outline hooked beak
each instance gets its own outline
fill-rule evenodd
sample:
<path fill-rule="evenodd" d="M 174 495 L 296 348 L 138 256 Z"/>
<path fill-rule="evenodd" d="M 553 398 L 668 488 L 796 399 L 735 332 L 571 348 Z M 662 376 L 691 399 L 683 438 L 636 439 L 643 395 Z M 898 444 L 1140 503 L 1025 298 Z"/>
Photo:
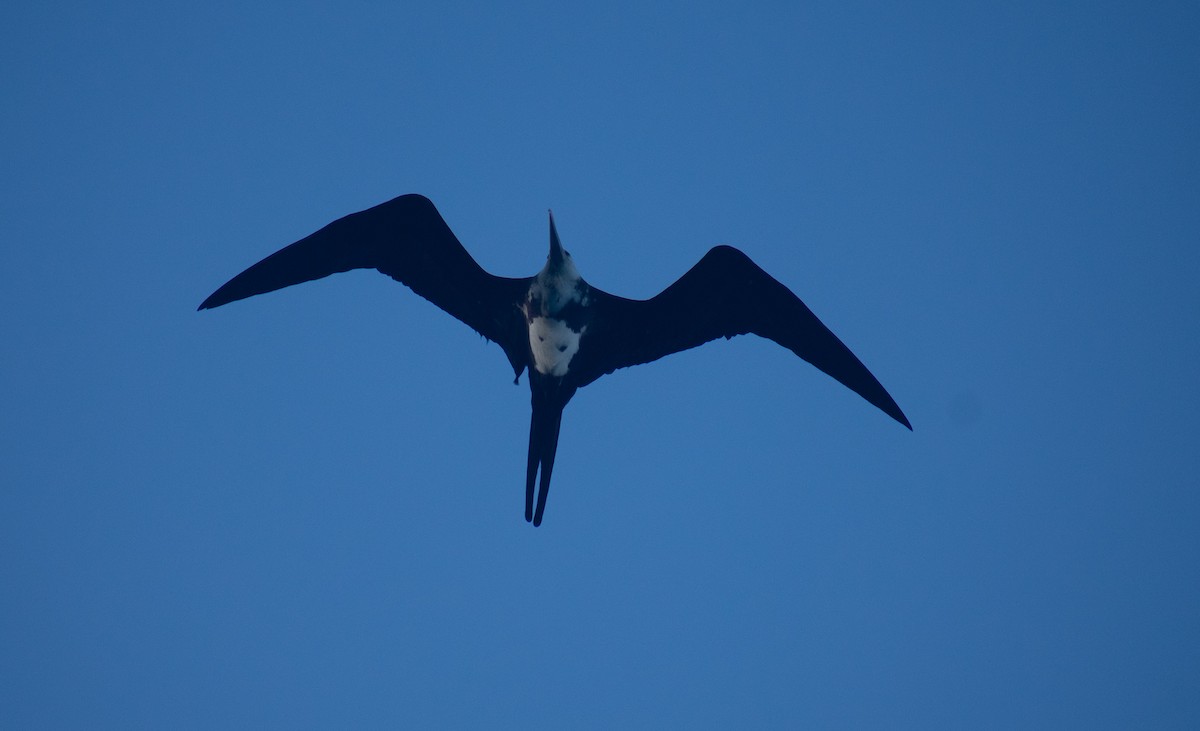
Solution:
<path fill-rule="evenodd" d="M 550 240 L 550 251 L 548 261 L 555 266 L 559 265 L 563 262 L 564 254 L 555 225 L 552 210 L 549 214 Z"/>

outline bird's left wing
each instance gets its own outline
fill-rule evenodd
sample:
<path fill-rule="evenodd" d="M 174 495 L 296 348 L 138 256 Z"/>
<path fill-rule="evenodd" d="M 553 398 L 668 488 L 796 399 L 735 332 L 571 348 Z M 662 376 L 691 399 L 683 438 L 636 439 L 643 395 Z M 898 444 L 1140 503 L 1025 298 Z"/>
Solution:
<path fill-rule="evenodd" d="M 893 399 L 859 359 L 822 323 L 796 295 L 756 265 L 745 254 L 727 245 L 712 248 L 692 269 L 660 294 L 646 301 L 624 299 L 592 288 L 596 315 L 570 367 L 579 387 L 617 369 L 649 362 L 720 338 L 752 333 L 775 341 L 848 387 L 911 430 L 910 423 Z"/>
<path fill-rule="evenodd" d="M 503 348 L 518 375 L 524 363 L 525 336 L 518 307 L 528 287 L 530 279 L 515 279 L 495 276 L 485 271 L 465 250 L 428 198 L 412 193 L 337 220 L 255 264 L 219 288 L 198 307 L 205 309 L 352 269 L 373 268 L 392 277 Z"/>

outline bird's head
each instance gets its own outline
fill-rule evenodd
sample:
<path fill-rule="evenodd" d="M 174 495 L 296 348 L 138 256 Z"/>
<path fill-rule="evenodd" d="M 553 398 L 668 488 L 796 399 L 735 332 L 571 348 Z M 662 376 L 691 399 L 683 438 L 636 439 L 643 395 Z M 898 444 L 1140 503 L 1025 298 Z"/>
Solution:
<path fill-rule="evenodd" d="M 587 284 L 583 282 L 569 253 L 562 247 L 551 212 L 549 221 L 550 227 L 550 249 L 545 266 L 536 277 L 529 294 L 530 302 L 537 302 L 536 306 L 543 315 L 552 315 L 557 313 L 571 301 L 586 301 Z"/>

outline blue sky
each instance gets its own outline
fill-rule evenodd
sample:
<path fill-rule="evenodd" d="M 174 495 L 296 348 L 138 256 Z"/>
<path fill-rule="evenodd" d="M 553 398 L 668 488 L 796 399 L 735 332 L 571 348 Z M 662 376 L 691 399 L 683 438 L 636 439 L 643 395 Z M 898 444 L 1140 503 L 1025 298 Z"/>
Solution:
<path fill-rule="evenodd" d="M 13 728 L 775 727 L 780 728 L 1193 728 L 1200 723 L 1200 603 L 1196 431 L 1200 240 L 1200 12 L 1193 3 L 619 3 L 574 10 L 559 4 L 292 3 L 276 5 L 119 3 L 10 3 L 0 10 L 0 334 L 0 727 Z M 651 297 L 717 243 L 735 244 L 800 296 L 871 368 L 914 422 L 912 434 L 783 349 L 752 337 L 723 342 L 610 376 L 581 391 L 567 410 L 545 525 L 534 531 L 522 519 L 529 390 L 514 386 L 502 351 L 384 276 L 358 271 L 199 314 L 197 303 L 243 267 L 338 217 L 410 191 L 430 196 L 473 256 L 497 275 L 530 276 L 546 256 L 548 207 L 585 278 L 613 294 Z"/>

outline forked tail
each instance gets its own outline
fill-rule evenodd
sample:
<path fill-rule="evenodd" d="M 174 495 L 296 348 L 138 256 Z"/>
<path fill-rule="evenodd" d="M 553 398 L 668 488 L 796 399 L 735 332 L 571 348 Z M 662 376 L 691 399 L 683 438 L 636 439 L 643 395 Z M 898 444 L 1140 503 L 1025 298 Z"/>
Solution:
<path fill-rule="evenodd" d="M 557 379 L 531 379 L 532 401 L 532 411 L 527 466 L 525 518 L 536 527 L 542 523 L 558 444 L 563 409 L 574 392 L 573 388 L 568 391 L 561 386 Z M 534 505 L 535 490 L 535 480 L 538 485 L 536 509 Z"/>

